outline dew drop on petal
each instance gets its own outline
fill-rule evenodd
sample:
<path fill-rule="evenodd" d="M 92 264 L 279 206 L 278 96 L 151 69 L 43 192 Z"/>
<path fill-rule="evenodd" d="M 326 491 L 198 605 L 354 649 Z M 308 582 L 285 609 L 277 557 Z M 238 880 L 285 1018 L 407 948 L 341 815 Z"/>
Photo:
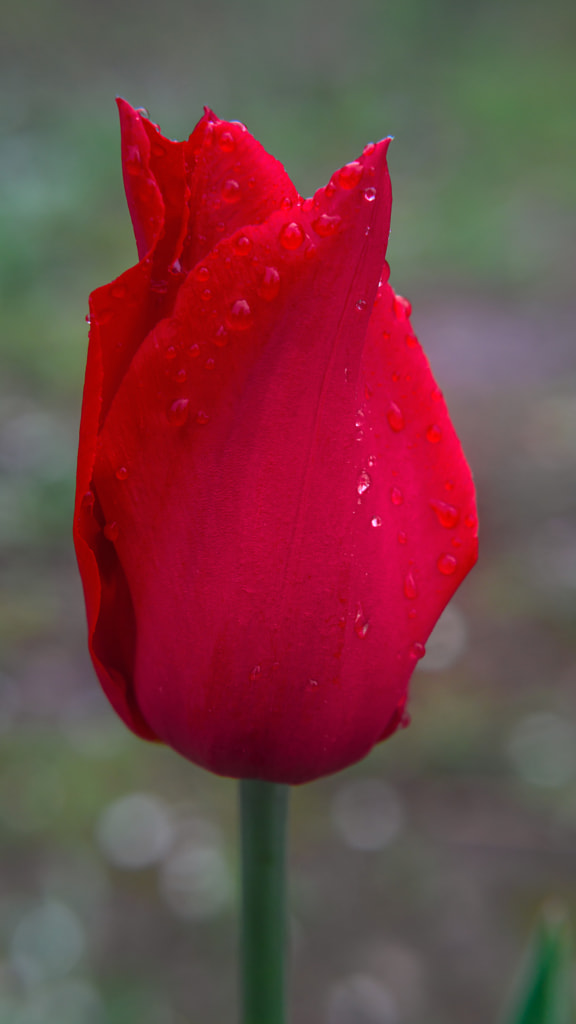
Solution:
<path fill-rule="evenodd" d="M 185 424 L 188 418 L 189 408 L 189 400 L 186 398 L 181 398 L 172 402 L 169 406 L 167 412 L 167 418 L 170 424 L 178 426 Z"/>
<path fill-rule="evenodd" d="M 412 573 L 410 572 L 405 576 L 403 588 L 405 597 L 410 600 L 414 600 L 418 594 L 418 590 L 416 582 Z"/>
<path fill-rule="evenodd" d="M 367 301 L 364 299 L 359 299 L 355 304 L 355 309 L 359 312 L 363 312 L 367 307 Z"/>
<path fill-rule="evenodd" d="M 187 372 L 185 368 L 181 368 L 176 371 L 173 379 L 178 383 L 182 384 L 186 382 L 187 378 Z"/>
<path fill-rule="evenodd" d="M 453 528 L 458 524 L 460 517 L 460 511 L 457 507 L 440 500 L 433 500 L 429 503 L 436 514 L 439 524 L 446 528 Z"/>
<path fill-rule="evenodd" d="M 117 522 L 113 521 L 106 523 L 103 529 L 104 536 L 110 541 L 112 542 L 116 541 L 119 535 L 119 527 Z"/>
<path fill-rule="evenodd" d="M 345 165 L 336 174 L 338 184 L 342 189 L 351 190 L 355 188 L 359 183 L 362 176 L 363 168 L 361 163 L 356 160 Z"/>
<path fill-rule="evenodd" d="M 412 643 L 410 650 L 410 656 L 415 660 L 419 660 L 423 658 L 426 652 L 425 645 L 419 642 Z"/>
<path fill-rule="evenodd" d="M 428 428 L 426 432 L 426 437 L 429 443 L 434 444 L 439 443 L 442 437 L 442 432 L 440 427 L 436 424 L 431 424 Z"/>
<path fill-rule="evenodd" d="M 294 251 L 301 247 L 305 238 L 305 234 L 301 225 L 296 222 L 290 222 L 282 227 L 279 237 L 279 241 L 283 248 L 289 251 Z"/>
<path fill-rule="evenodd" d="M 215 360 L 212 358 L 208 358 L 205 363 L 204 365 L 206 370 L 210 371 L 214 369 L 215 367 Z"/>
<path fill-rule="evenodd" d="M 203 410 L 199 410 L 196 415 L 196 422 L 201 425 L 208 423 L 210 418 L 208 413 Z"/>
<path fill-rule="evenodd" d="M 363 157 L 367 157 L 373 154 L 376 148 L 375 142 L 370 142 L 366 144 L 363 150 Z"/>
<path fill-rule="evenodd" d="M 400 295 L 396 295 L 393 303 L 394 313 L 397 320 L 405 320 L 409 318 L 412 312 L 412 306 L 408 299 L 405 298 Z"/>
<path fill-rule="evenodd" d="M 213 343 L 219 347 L 223 347 L 227 345 L 228 341 L 228 332 L 225 326 L 222 323 L 218 328 L 213 339 Z"/>
<path fill-rule="evenodd" d="M 239 183 L 233 179 L 229 179 L 223 183 L 221 190 L 221 195 L 223 200 L 228 203 L 235 203 L 240 197 L 240 192 L 241 192 Z"/>
<path fill-rule="evenodd" d="M 477 520 L 474 515 L 468 514 L 464 520 L 465 525 L 470 529 L 474 529 L 477 524 Z"/>
<path fill-rule="evenodd" d="M 458 563 L 456 557 L 450 554 L 442 554 L 437 562 L 437 568 L 442 574 L 448 576 L 453 574 L 456 570 Z"/>
<path fill-rule="evenodd" d="M 84 494 L 81 500 L 81 506 L 83 510 L 90 511 L 93 509 L 95 502 L 95 495 L 91 490 L 87 490 Z"/>
<path fill-rule="evenodd" d="M 230 132 L 224 131 L 219 137 L 218 141 L 218 145 L 221 151 L 228 153 L 234 151 L 235 147 L 235 141 L 234 137 Z"/>
<path fill-rule="evenodd" d="M 174 345 L 169 345 L 164 351 L 165 358 L 168 360 L 172 360 L 176 357 L 177 353 L 176 349 Z"/>
<path fill-rule="evenodd" d="M 265 267 L 259 288 L 257 290 L 258 295 L 266 301 L 272 301 L 278 296 L 280 285 L 280 275 L 278 271 L 275 267 Z"/>
<path fill-rule="evenodd" d="M 246 330 L 252 326 L 253 322 L 252 312 L 249 304 L 246 299 L 238 299 L 232 304 L 228 313 L 227 320 L 228 327 L 233 330 L 242 331 Z"/>
<path fill-rule="evenodd" d="M 442 400 L 443 396 L 442 392 L 439 387 L 435 387 L 431 392 L 431 396 L 433 400 L 439 402 Z"/>
<path fill-rule="evenodd" d="M 212 297 L 212 292 L 209 288 L 205 288 L 200 294 L 200 298 L 203 303 L 209 303 Z"/>
<path fill-rule="evenodd" d="M 253 245 L 252 240 L 246 235 L 242 234 L 235 237 L 232 242 L 232 249 L 234 254 L 243 256 L 248 254 L 252 251 Z"/>
<path fill-rule="evenodd" d="M 397 535 L 397 540 L 400 545 L 406 545 L 407 541 L 407 535 L 405 531 L 399 531 Z"/>
<path fill-rule="evenodd" d="M 198 358 L 200 351 L 200 347 L 198 343 L 194 343 L 190 345 L 188 350 L 192 358 Z"/>
<path fill-rule="evenodd" d="M 354 628 L 356 635 L 360 638 L 364 638 L 367 634 L 369 627 L 369 623 L 365 616 L 360 603 L 357 608 L 354 624 Z"/>
<path fill-rule="evenodd" d="M 382 526 L 382 520 L 380 516 L 376 516 L 371 519 L 371 526 L 375 528 L 378 528 Z"/>
<path fill-rule="evenodd" d="M 410 348 L 414 348 L 418 347 L 418 340 L 416 336 L 412 334 L 407 334 L 405 340 L 406 345 Z"/>
<path fill-rule="evenodd" d="M 115 475 L 119 481 L 123 481 L 127 479 L 128 475 L 128 470 L 126 466 L 121 466 L 116 470 Z"/>
<path fill-rule="evenodd" d="M 341 217 L 338 215 L 331 216 L 324 213 L 314 220 L 312 223 L 313 230 L 321 237 L 329 237 L 335 234 L 339 229 L 341 222 Z"/>
<path fill-rule="evenodd" d="M 261 670 L 261 665 L 257 665 L 250 671 L 250 681 L 256 681 L 260 677 L 262 669 Z"/>
<path fill-rule="evenodd" d="M 292 200 L 289 196 L 285 196 L 282 200 L 280 205 L 281 209 L 287 210 L 292 208 L 293 204 Z"/>
<path fill-rule="evenodd" d="M 397 487 L 392 487 L 391 490 L 390 495 L 392 503 L 397 506 L 402 505 L 404 501 L 404 497 L 402 491 Z"/>
<path fill-rule="evenodd" d="M 364 190 L 363 196 L 366 202 L 373 202 L 376 198 L 377 193 L 374 187 L 371 186 Z"/>
<path fill-rule="evenodd" d="M 205 282 L 209 279 L 210 275 L 210 270 L 205 266 L 199 266 L 194 269 L 193 274 L 194 278 L 200 282 Z"/>
<path fill-rule="evenodd" d="M 403 430 L 405 426 L 404 416 L 399 406 L 394 403 L 391 403 L 386 414 L 387 420 L 390 427 L 394 432 L 399 432 Z"/>
<path fill-rule="evenodd" d="M 358 476 L 357 485 L 357 491 L 359 495 L 364 494 L 369 488 L 371 484 L 371 479 L 368 473 L 363 469 Z"/>

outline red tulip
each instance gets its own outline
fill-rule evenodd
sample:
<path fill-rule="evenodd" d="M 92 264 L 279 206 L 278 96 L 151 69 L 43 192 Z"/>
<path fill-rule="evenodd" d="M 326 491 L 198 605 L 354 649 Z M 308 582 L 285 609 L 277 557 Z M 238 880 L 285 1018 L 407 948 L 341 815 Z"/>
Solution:
<path fill-rule="evenodd" d="M 391 203 L 385 141 L 367 146 L 361 157 L 337 171 L 313 199 L 302 200 L 283 169 L 238 122 L 221 122 L 208 110 L 186 143 L 168 141 L 151 122 L 120 100 L 124 180 L 139 251 L 139 263 L 90 296 L 90 338 L 79 448 L 75 541 L 86 597 L 91 655 L 102 686 L 119 715 L 137 735 L 167 743 L 190 760 L 222 775 L 300 784 L 358 761 L 402 722 L 409 679 L 441 611 L 476 560 L 477 532 L 472 479 L 445 405 L 410 323 L 410 305 L 387 285 L 386 251 Z"/>

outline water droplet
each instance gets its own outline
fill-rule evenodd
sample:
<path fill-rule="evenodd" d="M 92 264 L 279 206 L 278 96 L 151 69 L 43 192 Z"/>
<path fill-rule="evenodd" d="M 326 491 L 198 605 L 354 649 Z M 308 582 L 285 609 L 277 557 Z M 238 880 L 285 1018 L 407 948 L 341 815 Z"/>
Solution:
<path fill-rule="evenodd" d="M 240 192 L 241 192 L 239 183 L 233 179 L 229 179 L 222 184 L 221 191 L 221 196 L 224 201 L 228 203 L 235 203 L 240 197 Z"/>
<path fill-rule="evenodd" d="M 371 526 L 375 528 L 378 528 L 382 526 L 382 520 L 380 516 L 376 516 L 371 519 Z"/>
<path fill-rule="evenodd" d="M 371 479 L 369 475 L 366 470 L 362 470 L 358 476 L 357 487 L 357 491 L 359 495 L 364 494 L 369 488 L 371 484 Z"/>
<path fill-rule="evenodd" d="M 396 295 L 393 304 L 394 313 L 397 320 L 405 320 L 410 317 L 412 310 L 412 306 L 408 299 L 405 298 L 400 295 Z"/>
<path fill-rule="evenodd" d="M 203 303 L 209 303 L 212 297 L 212 292 L 209 288 L 205 288 L 200 294 L 200 298 Z"/>
<path fill-rule="evenodd" d="M 314 679 L 309 679 L 308 681 L 308 685 L 312 687 L 317 687 L 318 685 L 318 681 Z"/>
<path fill-rule="evenodd" d="M 342 189 L 351 190 L 355 188 L 359 183 L 362 176 L 363 168 L 361 163 L 356 160 L 345 165 L 336 174 L 338 184 Z"/>
<path fill-rule="evenodd" d="M 362 312 L 366 309 L 367 305 L 367 301 L 364 299 L 360 299 L 355 303 L 355 308 L 358 312 Z"/>
<path fill-rule="evenodd" d="M 377 461 L 376 456 L 372 455 L 370 455 L 367 460 L 367 462 L 369 467 L 373 467 L 375 466 Z"/>
<path fill-rule="evenodd" d="M 440 427 L 436 424 L 431 424 L 428 428 L 426 432 L 426 437 L 429 443 L 434 444 L 439 443 L 442 437 L 442 432 Z"/>
<path fill-rule="evenodd" d="M 187 371 L 184 367 L 180 368 L 174 373 L 173 378 L 175 382 L 181 384 L 186 382 L 187 378 Z"/>
<path fill-rule="evenodd" d="M 403 430 L 405 426 L 404 416 L 400 408 L 395 403 L 391 403 L 386 415 L 389 426 L 395 432 L 399 432 Z"/>
<path fill-rule="evenodd" d="M 141 108 L 136 108 L 136 113 L 142 117 L 149 120 L 150 116 L 148 110 L 144 107 L 139 107 Z"/>
<path fill-rule="evenodd" d="M 167 413 L 167 419 L 172 425 L 181 426 L 187 422 L 189 410 L 189 400 L 186 398 L 181 398 L 172 402 L 168 408 Z"/>
<path fill-rule="evenodd" d="M 397 487 L 392 487 L 391 490 L 390 495 L 392 503 L 397 506 L 404 504 L 404 497 L 402 491 Z"/>
<path fill-rule="evenodd" d="M 195 343 L 190 345 L 188 350 L 192 358 L 197 358 L 200 353 L 200 348 L 199 344 Z"/>
<path fill-rule="evenodd" d="M 249 329 L 253 323 L 253 318 L 250 306 L 246 299 L 238 299 L 231 306 L 227 316 L 227 323 L 229 328 L 233 330 L 242 331 Z"/>
<path fill-rule="evenodd" d="M 235 140 L 233 135 L 229 131 L 225 131 L 220 134 L 218 141 L 218 145 L 221 151 L 226 153 L 233 152 L 235 148 Z"/>
<path fill-rule="evenodd" d="M 280 205 L 281 209 L 287 210 L 292 208 L 293 204 L 292 200 L 289 196 L 285 196 L 282 200 Z"/>
<path fill-rule="evenodd" d="M 113 542 L 117 540 L 119 535 L 119 527 L 116 521 L 113 521 L 106 523 L 103 529 L 104 536 L 110 541 Z"/>
<path fill-rule="evenodd" d="M 134 145 L 130 145 L 126 147 L 125 156 L 125 163 L 129 172 L 134 174 L 138 172 L 142 164 L 142 158 L 138 147 Z"/>
<path fill-rule="evenodd" d="M 477 525 L 477 521 L 476 516 L 472 515 L 473 514 L 469 514 L 465 516 L 464 522 L 466 526 L 470 529 L 474 529 Z"/>
<path fill-rule="evenodd" d="M 170 345 L 165 348 L 164 353 L 165 358 L 170 361 L 176 357 L 177 353 L 176 349 L 174 345 Z"/>
<path fill-rule="evenodd" d="M 439 387 L 435 387 L 431 392 L 431 396 L 433 400 L 439 402 L 442 400 L 443 396 L 442 392 Z"/>
<path fill-rule="evenodd" d="M 439 524 L 446 528 L 453 528 L 458 524 L 460 516 L 460 510 L 455 506 L 439 500 L 432 500 L 430 504 L 436 514 Z"/>
<path fill-rule="evenodd" d="M 437 562 L 438 569 L 442 574 L 447 576 L 451 575 L 456 571 L 458 563 L 456 557 L 451 554 L 442 554 Z"/>
<path fill-rule="evenodd" d="M 252 241 L 246 234 L 242 234 L 235 237 L 232 242 L 232 249 L 234 254 L 242 256 L 248 255 L 251 251 L 253 247 Z"/>
<path fill-rule="evenodd" d="M 215 360 L 212 358 L 208 358 L 205 363 L 205 369 L 209 371 L 213 370 L 215 366 Z"/>
<path fill-rule="evenodd" d="M 410 650 L 410 656 L 415 660 L 419 660 L 423 658 L 426 652 L 425 645 L 419 642 L 412 643 Z"/>
<path fill-rule="evenodd" d="M 210 275 L 210 271 L 208 267 L 202 265 L 196 267 L 193 272 L 193 275 L 196 280 L 200 282 L 205 282 L 209 279 Z"/>
<path fill-rule="evenodd" d="M 406 545 L 407 541 L 407 535 L 405 531 L 399 531 L 397 535 L 397 540 L 400 545 Z"/>
<path fill-rule="evenodd" d="M 462 547 L 462 543 L 461 539 L 457 537 L 453 537 L 451 541 L 452 545 L 454 548 L 458 548 Z"/>
<path fill-rule="evenodd" d="M 363 157 L 367 157 L 373 154 L 376 148 L 375 142 L 370 142 L 365 145 L 363 152 Z"/>
<path fill-rule="evenodd" d="M 412 334 L 407 334 L 405 340 L 407 347 L 414 348 L 418 347 L 418 340 L 416 336 Z"/>
<path fill-rule="evenodd" d="M 278 296 L 280 285 L 280 275 L 278 271 L 275 267 L 265 267 L 260 285 L 257 291 L 260 297 L 267 301 L 272 301 Z"/>
<path fill-rule="evenodd" d="M 410 600 L 414 600 L 418 595 L 418 588 L 412 572 L 408 572 L 404 580 L 403 588 L 405 597 Z"/>
<path fill-rule="evenodd" d="M 314 201 L 313 197 L 306 197 L 303 201 L 301 205 L 303 212 L 310 212 L 314 205 Z"/>
<path fill-rule="evenodd" d="M 196 422 L 201 425 L 208 423 L 210 418 L 208 413 L 203 410 L 199 410 L 196 415 Z"/>
<path fill-rule="evenodd" d="M 261 665 L 257 665 L 250 671 L 250 681 L 255 681 L 260 677 L 262 670 Z"/>
<path fill-rule="evenodd" d="M 377 193 L 375 188 L 371 186 L 364 190 L 363 194 L 365 201 L 369 202 L 373 202 L 375 200 Z"/>
<path fill-rule="evenodd" d="M 324 213 L 312 222 L 312 226 L 315 232 L 321 237 L 329 237 L 335 234 L 339 229 L 341 222 L 341 217 L 338 215 L 331 216 Z"/>
<path fill-rule="evenodd" d="M 416 608 L 413 607 L 409 609 L 408 614 L 408 618 L 411 619 L 415 619 L 417 615 L 417 613 Z"/>
<path fill-rule="evenodd" d="M 219 347 L 223 347 L 227 345 L 228 341 L 228 332 L 225 326 L 222 323 L 218 328 L 213 339 L 213 343 Z"/>
<path fill-rule="evenodd" d="M 121 466 L 116 470 L 115 475 L 119 481 L 123 481 L 127 479 L 128 475 L 128 471 L 126 466 Z"/>
<path fill-rule="evenodd" d="M 336 190 L 335 185 L 330 181 L 325 188 L 325 194 L 326 198 L 330 199 L 334 194 Z"/>
<path fill-rule="evenodd" d="M 444 486 L 445 490 L 449 492 L 453 491 L 455 489 L 455 485 L 453 481 L 451 480 L 446 480 Z"/>
<path fill-rule="evenodd" d="M 84 494 L 81 500 L 81 506 L 83 510 L 90 511 L 93 509 L 95 502 L 95 498 L 94 494 L 91 490 L 87 490 Z"/>
<path fill-rule="evenodd" d="M 360 603 L 357 608 L 354 625 L 355 634 L 360 638 L 364 638 L 367 634 L 369 627 L 369 622 L 365 617 Z"/>
<path fill-rule="evenodd" d="M 305 234 L 301 225 L 296 222 L 290 222 L 282 227 L 279 237 L 279 241 L 283 248 L 289 251 L 294 251 L 301 247 L 305 238 Z"/>
<path fill-rule="evenodd" d="M 85 318 L 85 322 L 89 325 L 91 324 L 91 318 L 90 314 L 86 314 L 84 320 Z"/>

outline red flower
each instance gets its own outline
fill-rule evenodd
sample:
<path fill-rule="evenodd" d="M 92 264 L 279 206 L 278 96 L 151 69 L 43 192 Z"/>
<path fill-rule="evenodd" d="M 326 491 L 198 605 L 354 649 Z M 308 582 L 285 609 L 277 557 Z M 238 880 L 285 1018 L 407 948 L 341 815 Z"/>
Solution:
<path fill-rule="evenodd" d="M 303 201 L 282 168 L 239 123 L 220 121 L 208 110 L 186 143 L 167 141 L 152 123 L 121 101 L 123 169 L 140 262 L 90 298 L 90 337 L 79 451 L 75 541 L 86 597 L 91 655 L 103 688 L 125 723 L 139 736 L 164 741 L 192 761 L 223 775 L 300 783 L 340 769 L 358 760 L 401 723 L 409 679 L 435 621 L 476 559 L 476 520 L 472 479 L 444 403 L 410 324 L 410 305 L 387 285 L 386 251 L 391 202 L 386 156 L 388 140 L 367 146 L 360 158 L 340 169 L 314 197 Z"/>

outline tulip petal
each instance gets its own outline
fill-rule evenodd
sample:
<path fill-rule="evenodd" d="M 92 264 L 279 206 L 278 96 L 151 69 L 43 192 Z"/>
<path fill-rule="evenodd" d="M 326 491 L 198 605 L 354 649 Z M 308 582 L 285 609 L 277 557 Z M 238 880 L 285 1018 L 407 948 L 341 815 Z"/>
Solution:
<path fill-rule="evenodd" d="M 205 258 L 210 251 L 222 238 L 227 237 L 245 225 L 262 223 L 274 210 L 294 205 L 300 196 L 280 162 L 270 155 L 241 123 L 220 121 L 209 109 L 205 114 L 189 141 L 190 222 L 181 257 L 182 266 L 188 270 Z"/>
<path fill-rule="evenodd" d="M 355 458 L 358 378 L 363 344 L 385 254 L 389 223 L 390 197 L 384 143 L 359 163 L 362 180 L 353 189 L 336 187 L 337 176 L 306 209 L 276 212 L 265 223 L 221 243 L 208 260 L 211 301 L 204 306 L 205 281 L 191 274 L 179 295 L 172 319 L 161 322 L 140 347 L 116 395 L 103 428 L 93 482 L 106 519 L 118 523 L 117 552 L 131 586 L 138 631 L 132 684 L 146 720 L 165 741 L 219 772 L 303 781 L 357 759 L 378 739 L 401 697 L 401 684 L 396 679 L 383 689 L 380 658 L 369 668 L 376 681 L 366 694 L 361 674 L 351 688 L 342 673 L 346 643 L 358 644 L 356 601 L 349 598 L 351 540 L 358 499 Z M 165 650 L 163 622 L 177 625 L 178 643 Z M 364 720 L 361 729 L 345 726 L 351 709 Z M 119 484 L 115 476 L 120 465 L 128 467 L 128 477 Z M 319 738 L 310 744 L 310 727 Z"/>

